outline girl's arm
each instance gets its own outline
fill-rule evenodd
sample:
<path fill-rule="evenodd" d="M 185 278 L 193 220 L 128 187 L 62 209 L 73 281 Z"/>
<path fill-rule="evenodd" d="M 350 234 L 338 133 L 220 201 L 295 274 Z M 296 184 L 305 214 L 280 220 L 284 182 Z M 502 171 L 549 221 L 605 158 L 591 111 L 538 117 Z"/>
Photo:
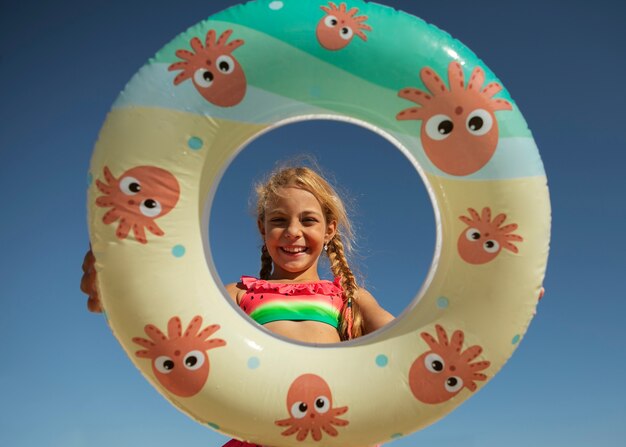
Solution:
<path fill-rule="evenodd" d="M 384 326 L 393 320 L 394 316 L 380 306 L 374 297 L 365 289 L 359 289 L 357 292 L 357 299 L 362 314 L 364 325 L 364 334 L 369 334 Z"/>

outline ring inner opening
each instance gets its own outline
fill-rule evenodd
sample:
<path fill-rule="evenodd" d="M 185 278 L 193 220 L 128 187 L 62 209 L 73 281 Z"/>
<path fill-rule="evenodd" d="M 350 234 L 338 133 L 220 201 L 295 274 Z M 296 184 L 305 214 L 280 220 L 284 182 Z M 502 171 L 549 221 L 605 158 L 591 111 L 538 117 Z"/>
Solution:
<path fill-rule="evenodd" d="M 336 188 L 347 207 L 356 238 L 355 254 L 349 259 L 351 269 L 356 273 L 359 286 L 368 290 L 377 300 L 379 304 L 397 318 L 408 308 L 419 300 L 424 284 L 432 274 L 436 258 L 437 232 L 436 216 L 429 192 L 416 168 L 416 162 L 408 158 L 407 151 L 400 148 L 389 139 L 359 123 L 325 119 L 308 119 L 279 125 L 253 139 L 233 157 L 223 173 L 210 204 L 208 240 L 210 251 L 207 255 L 210 266 L 223 285 L 237 282 L 242 275 L 259 277 L 262 240 L 257 227 L 255 184 L 261 182 L 278 166 L 304 164 L 317 170 Z M 320 256 L 319 271 L 320 279 L 333 279 L 325 256 Z"/>

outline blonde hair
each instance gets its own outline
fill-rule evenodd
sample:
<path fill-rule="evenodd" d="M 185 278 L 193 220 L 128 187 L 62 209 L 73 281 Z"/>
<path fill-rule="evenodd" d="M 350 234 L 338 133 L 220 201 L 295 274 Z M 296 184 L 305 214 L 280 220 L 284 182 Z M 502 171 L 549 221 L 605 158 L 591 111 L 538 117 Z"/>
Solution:
<path fill-rule="evenodd" d="M 268 180 L 256 186 L 257 200 L 257 219 L 264 221 L 266 204 L 280 194 L 279 189 L 289 187 L 300 188 L 313 194 L 320 204 L 327 222 L 337 221 L 337 230 L 335 236 L 328 242 L 326 252 L 328 256 L 331 271 L 337 277 L 341 277 L 341 284 L 344 291 L 340 325 L 338 331 L 341 339 L 345 340 L 361 336 L 363 331 L 363 318 L 356 297 L 356 293 L 358 289 L 356 278 L 348 263 L 347 256 L 352 251 L 353 239 L 352 228 L 344 204 L 335 190 L 325 179 L 312 169 L 300 166 L 296 167 L 281 168 L 271 174 Z M 261 267 L 259 275 L 261 279 L 269 279 L 273 268 L 273 262 L 264 244 L 261 250 Z"/>

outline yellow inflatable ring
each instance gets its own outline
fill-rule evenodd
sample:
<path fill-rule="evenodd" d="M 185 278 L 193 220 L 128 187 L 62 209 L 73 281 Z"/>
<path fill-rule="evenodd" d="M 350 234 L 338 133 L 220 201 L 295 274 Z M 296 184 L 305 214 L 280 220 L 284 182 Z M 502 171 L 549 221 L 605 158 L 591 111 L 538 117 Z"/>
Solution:
<path fill-rule="evenodd" d="M 97 260 L 98 286 L 109 325 L 134 364 L 167 399 L 194 419 L 232 437 L 272 446 L 295 445 L 363 446 L 406 435 L 443 417 L 490 380 L 514 351 L 533 316 L 546 265 L 549 244 L 550 210 L 545 174 L 535 143 L 518 108 L 493 74 L 468 48 L 422 20 L 386 7 L 357 0 L 336 4 L 322 0 L 258 0 L 220 12 L 175 38 L 140 69 L 117 99 L 102 129 L 92 158 L 88 196 L 91 243 Z M 378 332 L 350 342 L 325 347 L 297 344 L 276 336 L 247 320 L 227 298 L 211 258 L 206 231 L 211 201 L 218 182 L 229 162 L 247 142 L 279 125 L 310 118 L 339 119 L 362 125 L 382 134 L 402 150 L 421 175 L 433 201 L 437 223 L 437 247 L 431 271 L 417 298 L 393 324 Z"/>

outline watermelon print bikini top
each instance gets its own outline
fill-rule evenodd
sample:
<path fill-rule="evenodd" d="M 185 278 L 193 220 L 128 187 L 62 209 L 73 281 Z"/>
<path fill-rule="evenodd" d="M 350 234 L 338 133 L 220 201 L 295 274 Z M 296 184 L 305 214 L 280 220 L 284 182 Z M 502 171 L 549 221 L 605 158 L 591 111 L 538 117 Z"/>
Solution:
<path fill-rule="evenodd" d="M 343 306 L 343 290 L 340 284 L 341 277 L 336 278 L 333 282 L 326 280 L 302 283 L 275 283 L 247 276 L 241 276 L 241 282 L 246 290 L 239 303 L 242 310 L 258 323 L 262 325 L 270 322 L 283 320 L 298 321 L 316 321 L 325 323 L 337 328 L 339 324 L 340 313 Z"/>

